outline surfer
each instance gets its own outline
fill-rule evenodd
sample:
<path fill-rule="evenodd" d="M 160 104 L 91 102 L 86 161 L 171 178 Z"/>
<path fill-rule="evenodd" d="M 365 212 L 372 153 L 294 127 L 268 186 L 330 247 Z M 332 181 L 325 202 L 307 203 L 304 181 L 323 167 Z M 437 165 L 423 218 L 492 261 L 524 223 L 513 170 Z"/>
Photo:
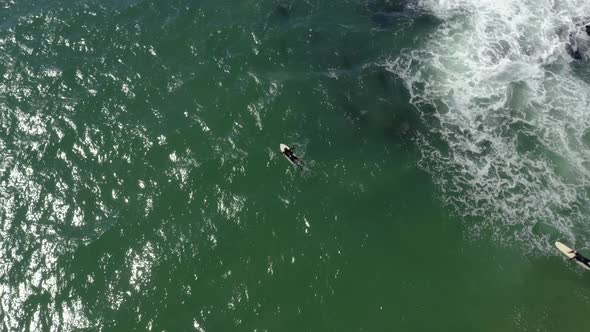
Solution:
<path fill-rule="evenodd" d="M 590 267 L 590 259 L 587 258 L 580 254 L 575 250 L 570 250 L 569 252 L 570 254 L 574 254 L 574 256 L 570 258 L 567 259 L 569 260 L 575 260 Z"/>
<path fill-rule="evenodd" d="M 295 164 L 298 165 L 303 162 L 303 161 L 296 156 L 294 154 L 294 148 L 285 148 L 282 152 L 287 158 Z"/>

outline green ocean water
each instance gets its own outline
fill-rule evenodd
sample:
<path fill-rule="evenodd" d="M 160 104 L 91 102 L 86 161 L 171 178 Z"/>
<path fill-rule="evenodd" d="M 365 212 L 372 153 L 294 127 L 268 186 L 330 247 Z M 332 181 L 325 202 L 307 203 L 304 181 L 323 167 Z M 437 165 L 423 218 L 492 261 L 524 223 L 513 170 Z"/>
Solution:
<path fill-rule="evenodd" d="M 438 86 L 473 70 L 454 63 L 437 34 L 460 27 L 473 12 L 462 7 L 445 16 L 421 2 L 365 1 L 56 1 L 17 1 L 0 1 L 0 330 L 13 331 L 587 331 L 590 315 L 590 274 L 559 256 L 550 243 L 561 239 L 590 254 L 590 228 L 586 216 L 589 173 L 584 165 L 588 152 L 577 129 L 590 123 L 571 106 L 574 99 L 588 107 L 587 77 L 564 55 L 541 66 L 545 74 L 497 81 L 510 87 L 509 100 L 483 120 L 453 122 L 447 117 L 462 105 L 458 84 L 448 91 Z M 549 92 L 568 86 L 576 98 L 565 103 L 555 96 L 534 99 L 536 79 Z M 289 144 L 306 162 L 304 169 L 293 168 L 278 151 L 279 143 Z M 575 154 L 550 141 L 561 133 L 559 123 L 574 137 L 566 144 Z M 503 163 L 504 142 L 515 141 L 514 160 Z M 477 106 L 497 103 L 494 96 L 474 96 Z M 476 139 L 491 131 L 489 140 Z M 454 94 L 456 105 L 444 98 Z M 454 64 L 440 70 L 435 64 Z M 473 138 L 477 153 L 468 144 Z M 539 105 L 553 106 L 545 112 Z"/>

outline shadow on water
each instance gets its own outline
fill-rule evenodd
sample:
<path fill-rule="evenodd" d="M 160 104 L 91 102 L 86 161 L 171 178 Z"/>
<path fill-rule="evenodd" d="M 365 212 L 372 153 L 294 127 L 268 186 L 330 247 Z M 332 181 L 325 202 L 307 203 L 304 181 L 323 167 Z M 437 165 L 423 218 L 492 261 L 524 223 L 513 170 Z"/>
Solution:
<path fill-rule="evenodd" d="M 364 66 L 352 82 L 335 81 L 330 84 L 326 84 L 327 88 L 334 97 L 334 105 L 339 113 L 357 124 L 360 128 L 369 132 L 381 132 L 383 136 L 391 139 L 394 145 L 411 146 L 416 134 L 424 129 L 423 124 L 415 109 L 408 104 L 409 97 L 408 92 L 400 81 L 381 66 L 376 65 Z"/>
<path fill-rule="evenodd" d="M 310 16 L 304 21 L 299 21 L 295 24 L 288 24 L 279 29 L 271 25 L 265 28 L 264 43 L 277 45 L 266 52 L 272 61 L 260 64 L 260 70 L 268 73 L 267 78 L 278 80 L 286 85 L 298 86 L 297 81 L 302 81 L 300 93 L 307 95 L 317 95 L 316 104 L 322 104 L 335 109 L 348 120 L 357 122 L 360 126 L 379 131 L 392 138 L 409 141 L 420 128 L 421 122 L 415 110 L 408 106 L 409 95 L 402 82 L 380 65 L 385 62 L 400 55 L 401 51 L 406 48 L 413 48 L 440 23 L 429 15 L 408 10 L 405 1 L 363 1 L 355 7 L 347 8 L 351 13 L 346 22 L 341 22 L 325 17 L 330 12 L 321 12 Z M 291 5 L 279 4 L 273 12 L 273 17 L 280 17 L 286 20 L 291 20 Z M 391 15 L 395 20 L 379 22 L 380 18 L 372 19 L 372 15 Z M 385 22 L 388 29 L 374 29 L 375 22 L 380 28 Z M 318 107 L 300 107 L 310 112 Z M 277 72 L 272 72 L 274 66 Z"/>
<path fill-rule="evenodd" d="M 424 28 L 427 30 L 431 28 L 430 25 L 438 20 L 430 14 L 419 9 L 414 4 L 414 0 L 364 0 L 359 5 L 359 13 L 368 17 L 373 24 L 380 29 L 390 30 L 395 30 L 400 28 L 400 26 L 407 25 L 408 21 L 417 22 L 410 28 Z M 417 35 L 405 33 L 405 35 L 414 37 Z"/>

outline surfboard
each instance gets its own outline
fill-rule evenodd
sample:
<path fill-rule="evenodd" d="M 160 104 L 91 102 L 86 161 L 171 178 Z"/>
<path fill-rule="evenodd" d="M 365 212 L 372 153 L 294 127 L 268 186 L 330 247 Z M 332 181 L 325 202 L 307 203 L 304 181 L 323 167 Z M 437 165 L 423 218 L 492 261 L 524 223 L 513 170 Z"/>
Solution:
<path fill-rule="evenodd" d="M 570 252 L 574 250 L 570 248 L 564 244 L 558 241 L 556 243 L 555 241 L 555 246 L 566 256 L 569 258 L 573 258 L 575 255 Z"/>
<path fill-rule="evenodd" d="M 283 153 L 288 149 L 290 150 L 290 148 L 286 145 L 281 143 L 280 146 L 280 150 L 283 155 L 291 164 L 295 166 L 296 164 L 288 157 Z"/>
<path fill-rule="evenodd" d="M 283 152 L 287 149 L 291 149 L 286 145 L 281 143 L 280 145 L 280 149 L 281 153 L 285 153 Z"/>
<path fill-rule="evenodd" d="M 280 146 L 280 150 L 281 152 L 290 163 L 295 166 L 301 166 L 301 165 L 297 163 L 290 158 L 286 155 L 284 153 L 286 149 L 291 150 L 291 148 L 286 145 L 281 143 Z"/>
<path fill-rule="evenodd" d="M 555 241 L 555 246 L 566 256 L 569 258 L 572 258 L 576 255 L 570 251 L 574 250 L 568 247 L 568 246 L 558 241 L 556 243 Z M 578 264 L 588 270 L 590 270 L 590 265 L 587 260 L 586 263 L 582 262 L 578 260 L 575 260 Z"/>

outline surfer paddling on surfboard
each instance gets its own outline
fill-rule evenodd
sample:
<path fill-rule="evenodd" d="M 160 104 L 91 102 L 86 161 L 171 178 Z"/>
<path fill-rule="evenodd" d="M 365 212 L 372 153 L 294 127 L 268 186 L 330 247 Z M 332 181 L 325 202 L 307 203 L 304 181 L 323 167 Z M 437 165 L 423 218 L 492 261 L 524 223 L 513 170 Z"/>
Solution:
<path fill-rule="evenodd" d="M 589 270 L 590 270 L 590 259 L 587 258 L 580 254 L 575 250 L 570 248 L 564 244 L 558 241 L 559 242 L 555 242 L 556 247 L 566 256 L 567 256 L 568 260 L 574 260 L 580 265 Z"/>
<path fill-rule="evenodd" d="M 575 260 L 585 265 L 590 266 L 590 259 L 587 258 L 582 255 L 575 250 L 570 250 L 569 253 L 574 255 L 573 257 L 569 257 L 568 260 Z"/>
<path fill-rule="evenodd" d="M 282 154 L 288 159 L 290 163 L 296 166 L 302 167 L 303 161 L 294 154 L 294 149 L 290 148 L 284 144 L 280 144 L 280 149 Z"/>

